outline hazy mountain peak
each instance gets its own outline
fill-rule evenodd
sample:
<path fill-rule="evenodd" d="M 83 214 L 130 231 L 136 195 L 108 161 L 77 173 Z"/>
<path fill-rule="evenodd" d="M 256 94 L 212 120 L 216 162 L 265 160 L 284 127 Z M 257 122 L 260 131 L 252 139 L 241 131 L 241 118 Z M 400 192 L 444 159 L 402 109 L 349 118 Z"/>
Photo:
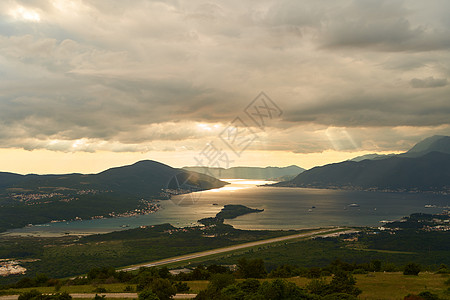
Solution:
<path fill-rule="evenodd" d="M 436 135 L 425 139 L 418 143 L 408 151 L 401 156 L 414 157 L 421 156 L 431 152 L 440 152 L 450 154 L 450 136 Z"/>

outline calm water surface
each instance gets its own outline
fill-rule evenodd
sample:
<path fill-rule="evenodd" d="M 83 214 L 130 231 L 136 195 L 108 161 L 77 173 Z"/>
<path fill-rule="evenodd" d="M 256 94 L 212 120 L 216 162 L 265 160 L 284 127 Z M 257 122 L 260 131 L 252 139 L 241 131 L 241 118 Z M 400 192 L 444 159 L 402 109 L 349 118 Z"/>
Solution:
<path fill-rule="evenodd" d="M 240 179 L 227 179 L 231 184 L 219 189 L 177 196 L 172 199 L 160 202 L 162 209 L 155 213 L 149 215 L 134 217 L 54 223 L 12 230 L 10 234 L 57 235 L 68 233 L 77 234 L 102 233 L 138 227 L 142 225 L 152 225 L 166 223 L 179 227 L 195 224 L 197 220 L 207 217 L 213 217 L 225 204 L 242 204 L 252 208 L 263 208 L 264 212 L 245 215 L 226 222 L 238 228 L 245 229 L 297 229 L 313 227 L 338 225 L 357 226 L 378 226 L 382 220 L 394 220 L 415 212 L 437 213 L 442 211 L 444 206 L 450 206 L 450 196 L 426 194 L 396 193 L 366 192 L 293 188 L 257 187 L 268 181 L 252 181 Z M 425 205 L 435 205 L 437 208 L 425 208 Z M 349 206 L 354 203 L 360 206 Z"/>

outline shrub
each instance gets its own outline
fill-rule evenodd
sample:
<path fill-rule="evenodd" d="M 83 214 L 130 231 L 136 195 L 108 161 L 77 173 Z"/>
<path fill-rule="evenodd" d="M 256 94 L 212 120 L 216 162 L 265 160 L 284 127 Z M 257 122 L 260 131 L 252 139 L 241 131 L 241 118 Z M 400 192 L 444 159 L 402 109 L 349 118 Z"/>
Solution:
<path fill-rule="evenodd" d="M 138 298 L 140 300 L 160 300 L 160 299 L 151 289 L 147 289 L 139 293 Z"/>
<path fill-rule="evenodd" d="M 413 275 L 417 276 L 421 270 L 420 266 L 418 264 L 414 263 L 410 263 L 406 265 L 403 272 L 404 275 Z"/>
<path fill-rule="evenodd" d="M 98 293 L 105 293 L 107 292 L 106 288 L 100 287 L 98 287 L 94 289 L 93 292 Z"/>
<path fill-rule="evenodd" d="M 26 292 L 22 294 L 18 297 L 18 300 L 23 300 L 38 299 L 42 299 L 40 298 L 44 295 L 38 291 L 34 289 L 27 292 Z"/>
<path fill-rule="evenodd" d="M 419 293 L 418 296 L 421 297 L 426 300 L 439 300 L 439 299 L 438 295 L 432 293 L 428 291 L 426 291 Z"/>
<path fill-rule="evenodd" d="M 437 297 L 439 296 L 428 291 L 425 291 L 420 293 L 417 295 L 413 294 L 409 294 L 403 298 L 405 299 L 403 300 L 438 300 L 441 298 Z"/>
<path fill-rule="evenodd" d="M 190 288 L 187 284 L 188 283 L 184 283 L 180 281 L 178 283 L 177 281 L 174 285 L 176 289 L 177 293 L 184 293 L 189 292 Z"/>
<path fill-rule="evenodd" d="M 352 271 L 352 274 L 368 274 L 368 271 L 367 271 L 363 269 L 356 269 Z"/>
<path fill-rule="evenodd" d="M 441 264 L 441 265 L 437 272 L 435 273 L 440 274 L 450 274 L 450 270 L 445 264 Z"/>
<path fill-rule="evenodd" d="M 212 288 L 219 291 L 226 287 L 235 283 L 235 279 L 233 275 L 232 274 L 228 274 L 224 273 L 226 274 L 215 274 L 211 276 L 210 284 Z"/>
<path fill-rule="evenodd" d="M 267 272 L 265 268 L 264 261 L 261 259 L 251 259 L 241 258 L 238 262 L 237 268 L 238 267 L 237 273 L 239 277 L 244 278 L 264 278 L 267 276 Z"/>
<path fill-rule="evenodd" d="M 168 300 L 172 298 L 176 293 L 176 289 L 168 279 L 158 278 L 154 278 L 152 282 L 148 285 L 147 289 L 149 289 L 155 293 L 160 300 Z"/>
<path fill-rule="evenodd" d="M 129 285 L 125 287 L 124 291 L 127 292 L 133 292 L 134 291 L 134 287 Z"/>

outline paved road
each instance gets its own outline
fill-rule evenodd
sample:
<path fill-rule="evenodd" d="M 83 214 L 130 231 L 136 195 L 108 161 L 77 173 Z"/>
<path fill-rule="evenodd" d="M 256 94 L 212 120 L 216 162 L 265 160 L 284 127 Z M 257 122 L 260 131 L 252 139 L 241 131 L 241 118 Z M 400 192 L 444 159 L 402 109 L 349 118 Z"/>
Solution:
<path fill-rule="evenodd" d="M 251 247 L 277 242 L 285 241 L 293 239 L 300 238 L 310 237 L 316 235 L 321 235 L 343 228 L 333 228 L 331 229 L 325 229 L 311 232 L 292 235 L 275 238 L 253 242 L 238 245 L 217 249 L 186 255 L 181 256 L 157 261 L 149 263 L 141 264 L 121 269 L 121 270 L 126 271 L 130 271 L 139 269 L 141 267 L 151 267 L 164 265 L 169 264 L 174 262 L 178 262 L 211 255 L 223 253 L 235 250 L 243 249 Z"/>
<path fill-rule="evenodd" d="M 107 299 L 108 298 L 122 298 L 137 299 L 138 297 L 137 293 L 100 293 L 99 296 L 105 295 Z M 69 294 L 74 298 L 87 298 L 91 299 L 95 297 L 96 294 L 80 293 L 72 293 L 74 294 Z M 171 299 L 191 299 L 195 298 L 196 294 L 177 294 Z M 10 295 L 6 296 L 0 296 L 0 300 L 16 300 L 18 299 L 18 295 Z"/>

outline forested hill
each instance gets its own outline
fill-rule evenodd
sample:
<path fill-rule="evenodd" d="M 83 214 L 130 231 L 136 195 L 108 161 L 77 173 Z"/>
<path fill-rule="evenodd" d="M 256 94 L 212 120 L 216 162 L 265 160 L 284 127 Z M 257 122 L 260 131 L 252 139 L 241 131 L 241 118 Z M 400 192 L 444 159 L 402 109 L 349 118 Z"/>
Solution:
<path fill-rule="evenodd" d="M 112 168 L 97 174 L 29 175 L 22 175 L 10 173 L 0 173 L 0 231 L 10 228 L 21 227 L 28 224 L 45 223 L 54 220 L 67 220 L 78 218 L 104 217 L 137 209 L 144 210 L 155 209 L 151 205 L 152 199 L 168 199 L 173 194 L 223 187 L 226 183 L 207 175 L 175 168 L 155 161 L 147 160 L 126 166 Z"/>

